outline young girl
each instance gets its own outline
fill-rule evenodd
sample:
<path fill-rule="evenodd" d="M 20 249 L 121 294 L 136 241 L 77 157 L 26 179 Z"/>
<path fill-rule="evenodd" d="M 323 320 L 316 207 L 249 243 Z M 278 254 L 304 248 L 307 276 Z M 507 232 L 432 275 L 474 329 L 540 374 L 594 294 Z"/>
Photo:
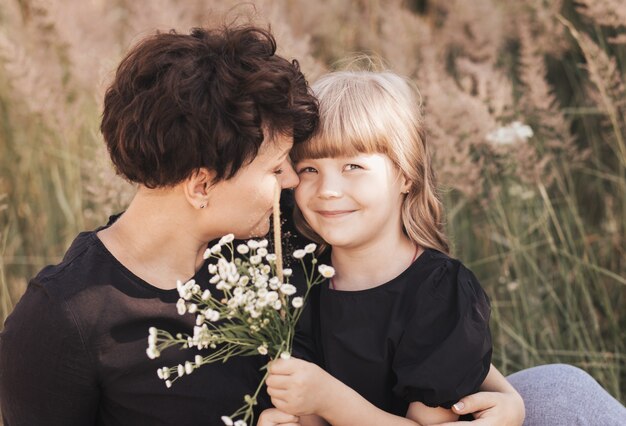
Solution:
<path fill-rule="evenodd" d="M 318 316 L 312 335 L 317 340 L 319 363 L 330 375 L 310 363 L 298 360 L 274 362 L 267 380 L 268 391 L 277 409 L 296 415 L 317 414 L 332 424 L 432 424 L 459 419 L 450 409 L 460 398 L 477 391 L 489 373 L 492 347 L 489 329 L 489 302 L 475 276 L 458 261 L 448 257 L 448 243 L 443 230 L 442 206 L 436 192 L 429 154 L 425 142 L 418 95 L 409 82 L 397 75 L 387 72 L 335 72 L 324 77 L 313 86 L 320 103 L 321 126 L 311 143 L 292 149 L 292 158 L 301 181 L 295 192 L 297 205 L 296 223 L 303 234 L 329 248 L 329 259 L 337 274 L 312 295 L 312 315 Z M 301 423 L 315 422 L 313 417 L 302 417 Z"/>

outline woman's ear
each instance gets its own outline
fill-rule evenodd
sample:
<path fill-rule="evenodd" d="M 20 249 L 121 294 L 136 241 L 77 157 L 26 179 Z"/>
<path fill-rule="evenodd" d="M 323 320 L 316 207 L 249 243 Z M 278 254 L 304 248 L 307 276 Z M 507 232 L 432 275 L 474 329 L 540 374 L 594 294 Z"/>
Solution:
<path fill-rule="evenodd" d="M 200 168 L 183 182 L 183 189 L 186 198 L 193 208 L 200 209 L 207 207 L 209 202 L 211 189 L 216 173 L 205 168 Z"/>

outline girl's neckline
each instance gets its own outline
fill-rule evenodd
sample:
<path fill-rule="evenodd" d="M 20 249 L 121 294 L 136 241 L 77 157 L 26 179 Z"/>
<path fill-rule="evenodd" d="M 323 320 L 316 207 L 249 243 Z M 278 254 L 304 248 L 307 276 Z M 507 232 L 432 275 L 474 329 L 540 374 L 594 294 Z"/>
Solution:
<path fill-rule="evenodd" d="M 328 285 L 323 287 L 328 290 L 333 294 L 350 295 L 364 294 L 374 292 L 392 285 L 396 282 L 399 281 L 415 267 L 419 266 L 425 257 L 430 254 L 431 249 L 425 247 L 421 254 L 419 254 L 419 247 L 416 245 L 416 252 L 410 264 L 400 274 L 386 282 L 369 288 L 358 290 L 341 290 L 335 289 L 332 285 L 332 278 L 327 281 Z"/>

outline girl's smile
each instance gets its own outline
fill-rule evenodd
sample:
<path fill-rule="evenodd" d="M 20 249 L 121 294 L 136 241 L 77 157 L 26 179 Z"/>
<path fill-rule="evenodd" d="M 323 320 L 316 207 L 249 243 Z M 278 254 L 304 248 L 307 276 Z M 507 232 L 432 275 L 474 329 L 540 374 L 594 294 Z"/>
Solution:
<path fill-rule="evenodd" d="M 400 208 L 402 201 L 402 189 L 406 184 L 400 172 L 387 155 L 378 153 L 368 154 L 363 153 L 348 157 L 305 159 L 297 163 L 295 168 L 300 178 L 300 183 L 295 192 L 296 201 L 305 218 L 314 231 L 335 248 L 375 243 L 381 235 L 395 235 L 401 233 Z"/>

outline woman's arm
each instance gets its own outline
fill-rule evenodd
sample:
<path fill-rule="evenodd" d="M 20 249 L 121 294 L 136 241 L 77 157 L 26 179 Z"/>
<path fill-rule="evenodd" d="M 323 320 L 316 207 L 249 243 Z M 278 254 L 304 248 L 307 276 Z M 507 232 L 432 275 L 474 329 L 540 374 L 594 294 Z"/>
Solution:
<path fill-rule="evenodd" d="M 433 423 L 457 419 L 457 415 L 446 409 L 427 407 L 420 403 L 412 403 L 407 414 L 411 419 L 390 414 L 376 407 L 355 391 L 332 376 L 316 365 L 302 360 L 292 358 L 288 360 L 279 359 L 270 365 L 270 375 L 266 381 L 273 404 L 282 411 L 299 416 L 317 414 L 334 426 L 352 425 L 357 424 L 364 426 L 377 426 L 382 424 L 392 426 L 411 426 L 420 425 L 417 420 L 427 421 Z M 302 417 L 302 425 L 319 425 L 319 419 Z"/>
<path fill-rule="evenodd" d="M 431 424 L 439 422 L 454 421 L 459 415 L 472 413 L 485 426 L 520 426 L 524 421 L 524 406 L 522 398 L 493 365 L 481 387 L 481 392 L 462 398 L 453 408 L 454 413 L 444 409 L 427 407 L 420 403 L 412 403 L 405 418 L 386 413 L 373 405 L 356 392 L 314 364 L 293 358 L 289 360 L 278 360 L 270 366 L 270 376 L 267 381 L 268 391 L 275 405 L 284 411 L 299 415 L 316 413 L 335 426 L 359 424 L 364 425 L 402 425 Z M 322 420 L 313 416 L 301 417 L 302 426 L 316 426 L 325 424 Z M 446 426 L 454 426 L 458 423 L 445 423 Z M 451 417 L 441 419 L 440 415 Z M 429 410 L 444 410 L 438 412 Z M 435 418 L 428 416 L 434 414 Z"/>
<path fill-rule="evenodd" d="M 491 366 L 488 375 L 480 388 L 481 392 L 463 398 L 453 407 L 453 411 L 458 414 L 473 414 L 477 420 L 471 425 L 497 426 L 495 425 L 512 426 L 518 426 L 522 425 L 525 417 L 525 409 L 523 400 L 519 394 L 500 372 L 492 365 Z M 447 423 L 438 426 L 456 426 L 460 423 Z"/>
<path fill-rule="evenodd" d="M 290 414 L 285 413 L 275 408 L 271 408 L 263 411 L 261 414 L 257 423 L 257 426 L 302 426 L 302 423 L 299 422 L 299 418 Z M 311 426 L 315 426 L 312 423 Z"/>

